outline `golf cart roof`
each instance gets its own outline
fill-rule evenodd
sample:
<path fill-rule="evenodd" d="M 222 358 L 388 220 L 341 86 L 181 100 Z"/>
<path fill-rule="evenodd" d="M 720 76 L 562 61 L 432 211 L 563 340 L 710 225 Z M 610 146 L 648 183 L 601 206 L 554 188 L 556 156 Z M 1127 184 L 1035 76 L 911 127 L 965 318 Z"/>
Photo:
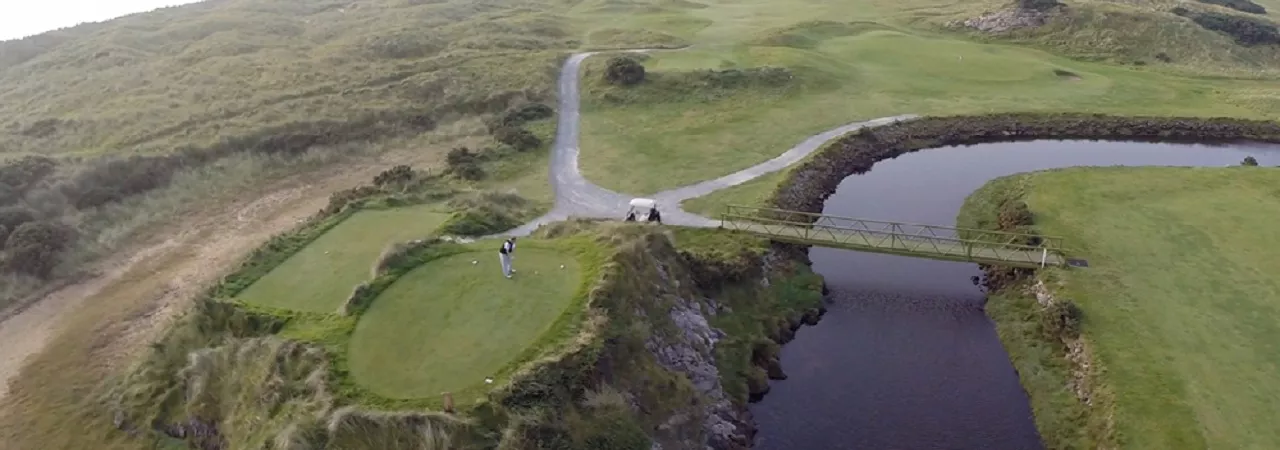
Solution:
<path fill-rule="evenodd" d="M 630 201 L 630 206 L 634 208 L 651 208 L 656 206 L 656 201 L 652 199 L 642 198 L 635 198 Z"/>

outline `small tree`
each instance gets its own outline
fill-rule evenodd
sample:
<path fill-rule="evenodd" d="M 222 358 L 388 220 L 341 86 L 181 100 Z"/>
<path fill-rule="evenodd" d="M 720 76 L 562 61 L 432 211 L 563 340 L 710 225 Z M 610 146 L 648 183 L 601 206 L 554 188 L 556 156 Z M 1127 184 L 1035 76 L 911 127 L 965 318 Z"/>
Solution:
<path fill-rule="evenodd" d="M 642 64 L 633 58 L 626 56 L 617 56 L 608 61 L 606 71 L 604 75 L 607 82 L 617 85 L 622 85 L 626 86 L 633 85 L 643 82 L 645 78 L 645 70 Z"/>
<path fill-rule="evenodd" d="M 1258 163 L 1256 159 L 1252 156 L 1246 156 L 1241 163 L 1242 166 L 1258 166 Z"/>

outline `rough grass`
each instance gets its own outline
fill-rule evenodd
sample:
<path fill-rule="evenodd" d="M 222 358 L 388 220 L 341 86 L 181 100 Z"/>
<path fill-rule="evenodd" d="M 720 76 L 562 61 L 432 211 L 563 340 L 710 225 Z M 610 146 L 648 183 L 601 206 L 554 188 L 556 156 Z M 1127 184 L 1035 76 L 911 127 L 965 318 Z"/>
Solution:
<path fill-rule="evenodd" d="M 1280 312 L 1280 286 L 1267 270 L 1280 243 L 1275 234 L 1263 232 L 1280 212 L 1276 188 L 1280 175 L 1274 168 L 1239 168 L 1221 169 L 1171 168 L 1077 168 L 1020 175 L 996 181 L 979 191 L 971 199 L 1003 195 L 1010 187 L 1021 193 L 1036 216 L 1036 228 L 1044 234 L 1063 236 L 1076 246 L 1072 255 L 1089 260 L 1090 268 L 1054 272 L 1061 283 L 1059 295 L 1080 305 L 1084 313 L 1083 334 L 1091 343 L 1101 369 L 1097 388 L 1113 394 L 1117 435 L 1124 448 L 1271 448 L 1280 446 L 1280 435 L 1271 425 L 1280 419 L 1280 402 L 1265 393 L 1280 390 L 1280 375 L 1274 363 L 1280 328 L 1271 318 Z M 1060 371 L 1064 368 L 1034 365 L 1019 368 L 1036 404 L 1046 406 L 1062 401 L 1061 385 L 1037 375 L 1037 371 Z M 1044 359 L 1042 345 L 1009 346 L 1013 359 Z M 1003 310 L 1017 317 L 1017 305 L 994 305 L 993 316 L 1000 322 Z"/>
<path fill-rule="evenodd" d="M 484 379 L 496 375 L 527 351 L 546 334 L 574 302 L 575 291 L 581 283 L 581 266 L 572 255 L 535 245 L 528 247 L 520 246 L 515 258 L 517 273 L 511 281 L 503 278 L 496 251 L 481 251 L 455 255 L 433 261 L 403 276 L 379 296 L 362 316 L 350 340 L 350 370 L 354 380 L 373 392 L 391 398 L 417 398 L 437 396 L 452 391 L 464 403 L 466 394 L 481 394 L 485 388 Z M 486 242 L 496 248 L 498 242 Z"/>
<path fill-rule="evenodd" d="M 361 210 L 328 231 L 251 285 L 237 296 L 238 300 L 251 304 L 298 311 L 317 312 L 334 312 L 350 294 L 354 287 L 370 277 L 370 268 L 376 261 L 380 252 L 391 243 L 430 236 L 450 216 L 440 210 L 439 206 L 424 205 L 420 206 L 379 210 Z"/>

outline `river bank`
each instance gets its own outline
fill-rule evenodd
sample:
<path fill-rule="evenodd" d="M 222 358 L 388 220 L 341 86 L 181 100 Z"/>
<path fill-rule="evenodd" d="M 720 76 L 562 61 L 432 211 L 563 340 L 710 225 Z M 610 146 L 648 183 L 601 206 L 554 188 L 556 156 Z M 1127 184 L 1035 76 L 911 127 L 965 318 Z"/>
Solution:
<path fill-rule="evenodd" d="M 1089 116 L 1002 115 L 978 117 L 925 119 L 849 135 L 819 151 L 812 160 L 789 173 L 774 197 L 776 207 L 847 216 L 921 223 L 947 224 L 954 220 L 968 194 L 993 178 L 1016 173 L 1077 165 L 1163 165 L 1220 166 L 1238 164 L 1243 156 L 1257 154 L 1264 165 L 1277 163 L 1275 151 L 1248 146 L 1234 147 L 1149 143 L 1238 140 L 1275 142 L 1278 137 L 1274 123 L 1225 120 L 1135 119 Z M 829 361 L 811 370 L 820 373 L 806 380 L 813 388 L 775 386 L 774 392 L 754 409 L 762 425 L 761 448 L 785 449 L 832 444 L 809 435 L 844 436 L 844 442 L 879 442 L 903 431 L 903 423 L 867 422 L 856 415 L 821 409 L 820 399 L 859 395 L 859 387 L 837 382 L 834 373 L 854 374 L 862 366 L 882 366 L 892 374 L 894 360 L 858 346 L 900 346 L 907 359 L 947 361 L 946 355 L 963 350 L 940 339 L 926 346 L 901 347 L 906 342 L 922 343 L 919 331 L 897 340 L 879 337 L 874 341 L 840 329 L 876 328 L 875 318 L 852 321 L 831 304 L 831 311 L 815 331 L 808 331 L 781 352 L 784 368 L 797 380 L 793 366 L 811 367 L 803 355 L 820 355 Z M 985 332 L 992 335 L 982 354 L 994 347 L 1004 360 L 987 362 L 987 380 L 997 380 L 1002 367 L 1014 366 L 1021 377 L 984 398 L 1009 396 L 1008 387 L 1031 396 L 1021 402 L 1035 410 L 1035 427 L 1049 448 L 1082 448 L 1079 431 L 1088 428 L 1090 442 L 1106 444 L 1109 438 L 1106 426 L 1081 426 L 1092 417 L 1109 417 L 1100 407 L 1078 408 L 1082 401 L 1062 386 L 1078 387 L 1089 384 L 1072 381 L 1072 367 L 1099 368 L 1077 344 L 1060 351 L 1034 331 L 1040 327 L 1036 296 L 1022 294 L 1036 284 L 1024 281 L 991 294 L 985 306 L 968 307 L 995 320 L 959 336 L 982 340 Z M 858 293 L 846 300 L 857 306 L 858 314 L 902 321 L 948 316 L 924 312 L 944 304 L 964 305 L 967 301 L 943 302 L 945 291 L 968 297 L 962 281 L 979 273 L 975 265 L 857 255 L 817 248 L 810 250 L 815 270 L 826 278 L 833 291 L 841 291 L 839 278 L 863 291 L 896 292 L 898 304 L 929 306 L 896 318 L 883 311 L 902 310 L 900 306 L 867 310 L 867 305 L 891 303 Z M 966 429 L 961 420 L 938 411 L 976 410 L 977 400 L 952 397 L 918 405 L 915 417 L 935 417 L 925 422 L 951 422 L 950 428 L 935 425 L 938 433 Z M 789 422 L 770 423 L 766 417 L 786 417 L 795 414 L 815 419 L 819 424 L 805 423 L 804 436 L 794 432 L 771 437 L 769 429 Z M 971 144 L 1012 140 L 1024 142 L 983 145 L 906 155 L 910 152 L 952 144 Z M 1146 144 L 1058 141 L 1025 142 L 1044 138 L 1139 140 Z M 1006 437 L 969 433 L 967 443 L 995 445 Z M 873 393 L 867 393 L 859 408 L 885 412 Z M 1020 409 L 1010 403 L 998 422 L 1017 423 Z M 920 383 L 963 383 L 951 376 L 921 378 Z M 946 364 L 924 365 L 915 368 L 947 374 Z M 813 334 L 840 344 L 805 342 Z M 879 336 L 893 336 L 894 327 L 879 327 Z M 1013 330 L 1036 339 L 1019 343 Z M 1091 396 L 1090 404 L 1103 405 L 1102 396 Z M 917 432 L 936 429 L 912 423 Z M 788 404 L 810 406 L 809 410 L 787 408 Z M 976 359 L 961 359 L 958 364 L 975 365 Z M 1064 392 L 1072 404 L 1060 403 Z M 1005 301 L 1014 293 L 1020 302 Z M 862 426 L 867 431 L 847 431 Z M 854 378 L 868 380 L 865 373 Z"/>

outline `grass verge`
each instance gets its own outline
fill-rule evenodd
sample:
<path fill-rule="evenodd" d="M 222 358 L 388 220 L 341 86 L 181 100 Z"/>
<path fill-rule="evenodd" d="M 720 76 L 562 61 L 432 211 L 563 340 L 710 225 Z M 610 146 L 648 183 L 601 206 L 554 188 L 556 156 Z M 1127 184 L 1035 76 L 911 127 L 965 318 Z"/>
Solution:
<path fill-rule="evenodd" d="M 1073 347 L 1037 339 L 1029 315 L 1042 307 L 1016 288 L 993 298 L 990 309 L 1034 403 L 1042 432 L 1086 447 L 1102 416 L 1112 416 L 1098 398 L 1114 402 L 1115 437 L 1123 448 L 1267 448 L 1280 445 L 1280 435 L 1266 425 L 1280 418 L 1280 402 L 1257 393 L 1277 390 L 1280 376 L 1271 359 L 1280 327 L 1265 318 L 1280 313 L 1280 285 L 1260 270 L 1280 243 L 1272 234 L 1257 234 L 1280 210 L 1274 188 L 1280 176 L 1276 169 L 1242 167 L 1225 169 L 1173 168 L 1078 168 L 1019 175 L 996 180 L 971 196 L 960 219 L 974 223 L 985 207 L 1008 198 L 1024 200 L 1034 214 L 1034 228 L 1044 234 L 1064 236 L 1077 247 L 1072 254 L 1089 260 L 1090 268 L 1050 271 L 1041 276 L 1055 296 L 1077 303 L 1083 314 L 1082 335 L 1096 362 L 1089 371 L 1095 375 L 1093 406 L 1068 405 L 1072 392 L 1062 386 L 1076 374 L 1063 363 Z"/>

